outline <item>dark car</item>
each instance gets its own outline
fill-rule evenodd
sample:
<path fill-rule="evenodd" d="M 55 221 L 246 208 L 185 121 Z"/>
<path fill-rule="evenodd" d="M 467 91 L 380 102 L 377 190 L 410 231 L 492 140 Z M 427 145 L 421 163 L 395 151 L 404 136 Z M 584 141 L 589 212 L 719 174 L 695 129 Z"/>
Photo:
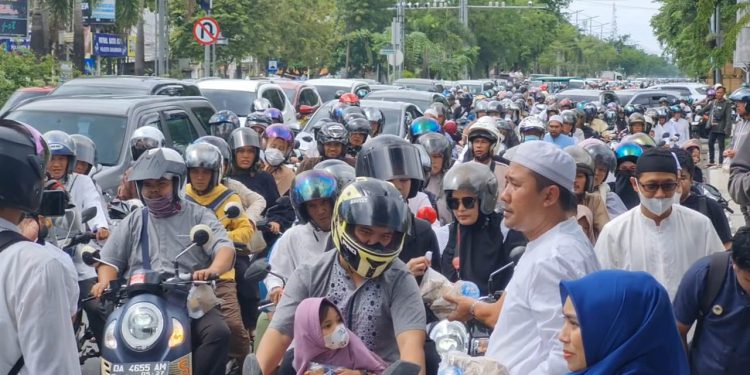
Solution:
<path fill-rule="evenodd" d="M 441 102 L 446 103 L 445 97 L 441 94 L 427 91 L 407 90 L 384 90 L 380 91 L 372 92 L 365 98 L 368 100 L 376 100 L 396 102 L 406 102 L 414 104 L 418 106 L 422 112 L 426 111 L 434 102 Z"/>
<path fill-rule="evenodd" d="M 54 96 L 59 95 L 154 95 L 177 96 L 202 96 L 199 88 L 193 83 L 168 78 L 144 76 L 105 76 L 97 77 L 77 78 L 64 83 L 50 94 Z"/>
<path fill-rule="evenodd" d="M 442 93 L 445 89 L 442 81 L 435 80 L 429 79 L 407 78 L 403 78 L 397 80 L 393 82 L 393 85 L 400 86 L 412 90 L 434 92 Z"/>
<path fill-rule="evenodd" d="M 682 97 L 678 91 L 660 90 L 654 90 L 646 89 L 644 90 L 623 90 L 617 91 L 617 95 L 620 96 L 621 104 L 626 105 L 634 105 L 639 104 L 647 108 L 659 106 L 659 99 L 666 97 L 670 102 L 677 101 Z"/>
<path fill-rule="evenodd" d="M 128 167 L 132 158 L 128 143 L 131 135 L 135 129 L 144 126 L 153 126 L 159 128 L 164 134 L 168 146 L 181 152 L 196 139 L 207 134 L 208 120 L 216 110 L 204 97 L 132 96 L 99 96 L 49 96 L 33 99 L 20 105 L 3 117 L 30 124 L 42 133 L 52 130 L 60 130 L 70 134 L 82 134 L 92 139 L 97 146 L 98 162 L 101 166 L 93 176 L 105 193 L 114 196 L 121 177 Z"/>
<path fill-rule="evenodd" d="M 308 118 L 319 108 L 322 103 L 320 96 L 314 86 L 299 81 L 285 80 L 272 80 L 272 82 L 280 86 L 296 110 L 298 120 Z"/>
<path fill-rule="evenodd" d="M 380 109 L 383 113 L 385 117 L 385 122 L 382 134 L 394 134 L 402 137 L 406 137 L 406 127 L 415 118 L 422 116 L 423 112 L 413 103 L 401 102 L 395 102 L 365 99 L 360 101 L 360 106 L 364 108 L 370 107 Z M 330 117 L 330 112 L 332 107 L 338 100 L 331 100 L 323 105 L 311 118 L 302 131 L 312 134 L 312 129 L 320 119 Z"/>
<path fill-rule="evenodd" d="M 55 89 L 54 87 L 44 86 L 46 87 L 36 87 L 20 88 L 15 91 L 7 100 L 3 106 L 0 110 L 0 116 L 10 110 L 14 107 L 26 100 L 37 97 L 47 95 Z"/>

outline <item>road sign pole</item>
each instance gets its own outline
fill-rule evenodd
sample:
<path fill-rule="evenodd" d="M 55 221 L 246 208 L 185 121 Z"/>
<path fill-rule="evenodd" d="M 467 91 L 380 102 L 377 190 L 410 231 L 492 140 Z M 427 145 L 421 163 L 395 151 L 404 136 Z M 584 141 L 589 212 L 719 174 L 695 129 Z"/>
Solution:
<path fill-rule="evenodd" d="M 210 77 L 211 75 L 211 62 L 210 49 L 210 45 L 205 45 L 204 48 L 204 62 L 203 67 L 204 73 L 204 77 Z M 211 8 L 209 4 L 209 8 L 207 11 L 209 18 L 211 15 Z"/>

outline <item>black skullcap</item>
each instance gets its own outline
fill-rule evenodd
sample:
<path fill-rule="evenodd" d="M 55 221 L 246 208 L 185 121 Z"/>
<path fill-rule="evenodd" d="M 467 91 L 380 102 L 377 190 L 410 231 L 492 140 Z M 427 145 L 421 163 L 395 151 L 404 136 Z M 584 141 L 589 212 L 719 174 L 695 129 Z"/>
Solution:
<path fill-rule="evenodd" d="M 659 148 L 651 148 L 644 151 L 643 155 L 639 158 L 636 164 L 636 175 L 649 172 L 660 172 L 678 174 L 678 170 L 681 169 L 676 157 L 670 150 Z"/>

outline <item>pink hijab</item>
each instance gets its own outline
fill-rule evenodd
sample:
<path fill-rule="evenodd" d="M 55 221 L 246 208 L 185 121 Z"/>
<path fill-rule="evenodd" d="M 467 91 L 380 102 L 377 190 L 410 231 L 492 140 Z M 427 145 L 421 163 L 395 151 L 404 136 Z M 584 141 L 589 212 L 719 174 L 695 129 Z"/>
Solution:
<path fill-rule="evenodd" d="M 348 369 L 363 370 L 379 374 L 383 372 L 386 367 L 385 363 L 380 357 L 369 350 L 358 336 L 349 330 L 349 343 L 345 348 L 334 350 L 328 349 L 325 345 L 319 318 L 319 311 L 325 298 L 307 298 L 298 305 L 295 315 L 294 330 L 294 341 L 295 345 L 294 366 L 297 371 L 297 375 L 303 375 L 312 362 L 333 366 L 343 367 Z M 344 316 L 334 304 L 330 303 L 336 309 L 340 316 Z"/>

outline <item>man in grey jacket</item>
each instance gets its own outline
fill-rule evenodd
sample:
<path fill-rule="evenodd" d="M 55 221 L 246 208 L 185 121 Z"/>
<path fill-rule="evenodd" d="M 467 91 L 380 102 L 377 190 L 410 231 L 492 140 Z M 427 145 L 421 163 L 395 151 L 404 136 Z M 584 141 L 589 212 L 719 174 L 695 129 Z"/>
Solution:
<path fill-rule="evenodd" d="M 708 166 L 714 166 L 715 154 L 714 144 L 718 141 L 719 149 L 719 164 L 723 164 L 725 143 L 725 138 L 727 134 L 731 135 L 732 127 L 732 105 L 730 101 L 725 98 L 726 88 L 720 85 L 716 89 L 716 98 L 708 104 L 701 112 L 704 117 L 709 128 L 710 132 L 708 141 L 709 151 L 709 162 Z"/>

